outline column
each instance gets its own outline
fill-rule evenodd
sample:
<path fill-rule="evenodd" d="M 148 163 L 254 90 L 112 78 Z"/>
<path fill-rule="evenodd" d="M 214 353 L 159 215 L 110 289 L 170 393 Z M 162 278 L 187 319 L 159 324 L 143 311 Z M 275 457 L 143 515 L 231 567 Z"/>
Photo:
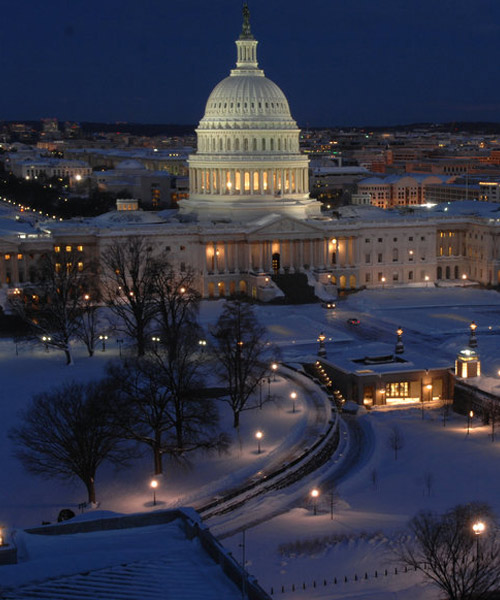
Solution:
<path fill-rule="evenodd" d="M 304 241 L 302 238 L 299 242 L 299 267 L 301 271 L 304 270 Z"/>
<path fill-rule="evenodd" d="M 284 273 L 283 262 L 282 241 L 280 240 L 279 239 L 278 243 L 280 259 L 280 266 L 279 273 L 283 274 Z"/>
<path fill-rule="evenodd" d="M 263 272 L 263 243 L 261 240 L 259 243 L 259 263 L 258 272 L 261 273 Z"/>
<path fill-rule="evenodd" d="M 226 241 L 224 243 L 224 273 L 228 273 L 229 269 L 228 268 L 228 245 Z"/>
<path fill-rule="evenodd" d="M 251 242 L 249 241 L 247 242 L 248 248 L 248 271 L 249 273 L 252 269 L 252 249 Z"/>

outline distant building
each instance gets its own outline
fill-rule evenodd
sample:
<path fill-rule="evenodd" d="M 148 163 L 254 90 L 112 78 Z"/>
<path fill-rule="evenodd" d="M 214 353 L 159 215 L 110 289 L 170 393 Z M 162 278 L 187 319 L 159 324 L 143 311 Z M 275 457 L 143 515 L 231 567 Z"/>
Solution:
<path fill-rule="evenodd" d="M 396 206 L 412 206 L 424 204 L 428 201 L 426 194 L 427 187 L 432 184 L 442 184 L 447 178 L 433 175 L 409 174 L 405 175 L 392 175 L 385 177 L 373 177 L 361 180 L 358 184 L 358 193 L 370 196 L 372 205 L 382 208 L 388 208 Z"/>

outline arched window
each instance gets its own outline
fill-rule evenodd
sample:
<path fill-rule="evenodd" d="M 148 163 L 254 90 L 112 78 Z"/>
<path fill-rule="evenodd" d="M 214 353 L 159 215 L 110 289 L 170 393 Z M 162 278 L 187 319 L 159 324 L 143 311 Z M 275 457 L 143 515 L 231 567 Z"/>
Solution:
<path fill-rule="evenodd" d="M 239 138 L 236 138 L 235 140 L 234 147 L 235 151 L 239 151 L 240 149 L 240 142 Z"/>
<path fill-rule="evenodd" d="M 248 151 L 248 145 L 249 147 L 248 140 L 247 138 L 246 138 L 244 138 L 243 143 L 243 151 Z"/>

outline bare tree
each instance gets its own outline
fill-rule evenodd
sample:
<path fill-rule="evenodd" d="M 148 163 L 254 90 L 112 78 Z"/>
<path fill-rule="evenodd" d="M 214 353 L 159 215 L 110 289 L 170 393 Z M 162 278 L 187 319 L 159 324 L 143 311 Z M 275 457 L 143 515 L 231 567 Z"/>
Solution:
<path fill-rule="evenodd" d="M 28 288 L 24 288 L 22 293 L 15 295 L 11 301 L 12 310 L 17 314 L 29 325 L 32 336 L 43 340 L 45 345 L 64 350 L 67 365 L 72 364 L 72 357 L 70 343 L 78 334 L 81 324 L 81 316 L 84 310 L 85 303 L 84 296 L 93 288 L 89 265 L 84 265 L 83 256 L 73 249 L 68 251 L 56 251 L 43 255 L 37 266 L 37 280 Z"/>
<path fill-rule="evenodd" d="M 153 453 L 155 475 L 163 472 L 162 458 L 164 454 L 180 459 L 197 450 L 210 451 L 225 451 L 229 445 L 228 437 L 218 431 L 218 414 L 214 401 L 200 396 L 198 390 L 202 385 L 195 368 L 191 368 L 185 364 L 178 366 L 184 373 L 177 374 L 170 372 L 171 367 L 163 349 L 159 348 L 154 354 L 121 363 L 111 364 L 108 368 L 109 383 L 116 391 L 115 418 L 124 437 L 149 446 Z M 186 356 L 189 351 L 189 346 L 186 350 Z"/>
<path fill-rule="evenodd" d="M 500 586 L 500 541 L 497 534 L 495 519 L 490 507 L 482 503 L 472 503 L 465 505 L 458 505 L 441 515 L 428 511 L 419 512 L 410 522 L 409 527 L 413 535 L 411 540 L 402 542 L 396 549 L 397 556 L 406 565 L 422 572 L 424 576 L 444 592 L 449 600 L 482 600 L 488 597 L 488 593 Z M 475 535 L 473 525 L 480 521 L 486 525 L 481 535 Z"/>
<path fill-rule="evenodd" d="M 70 383 L 50 392 L 40 394 L 34 397 L 32 405 L 22 413 L 22 425 L 10 431 L 9 436 L 16 446 L 15 453 L 28 471 L 50 478 L 55 477 L 61 478 L 76 477 L 83 482 L 87 490 L 89 503 L 96 503 L 95 478 L 98 467 L 106 460 L 122 466 L 131 455 L 119 440 L 116 426 L 110 418 L 111 412 L 110 394 L 104 385 L 96 383 L 84 384 Z"/>
<path fill-rule="evenodd" d="M 485 404 L 485 408 L 483 414 L 483 418 L 486 425 L 489 421 L 491 428 L 491 441 L 495 443 L 496 433 L 496 425 L 500 417 L 500 402 L 494 398 L 490 398 Z"/>
<path fill-rule="evenodd" d="M 263 359 L 269 348 L 266 344 L 266 330 L 258 322 L 249 303 L 238 300 L 226 302 L 221 315 L 211 333 L 215 342 L 213 350 L 216 362 L 216 370 L 220 378 L 228 387 L 228 397 L 227 401 L 233 412 L 233 427 L 238 428 L 241 412 L 255 407 L 250 405 L 249 400 L 261 380 L 267 372 L 268 366 Z"/>
<path fill-rule="evenodd" d="M 395 460 L 397 460 L 398 456 L 398 452 L 403 449 L 404 445 L 404 439 L 403 435 L 400 430 L 397 426 L 393 426 L 389 435 L 387 439 L 387 445 L 393 452 L 394 450 Z"/>
<path fill-rule="evenodd" d="M 156 314 L 157 308 L 154 298 L 154 282 L 157 270 L 161 267 L 160 261 L 154 258 L 153 248 L 148 240 L 138 237 L 133 237 L 117 241 L 103 250 L 102 257 L 103 270 L 102 281 L 103 294 L 105 303 L 120 320 L 119 328 L 136 342 L 138 356 L 143 356 L 146 349 L 149 328 Z"/>
<path fill-rule="evenodd" d="M 100 318 L 100 309 L 98 301 L 99 297 L 97 291 L 93 294 L 87 293 L 83 294 L 84 303 L 79 318 L 79 324 L 76 332 L 76 336 L 86 347 L 89 355 L 91 358 L 94 354 L 101 324 Z"/>

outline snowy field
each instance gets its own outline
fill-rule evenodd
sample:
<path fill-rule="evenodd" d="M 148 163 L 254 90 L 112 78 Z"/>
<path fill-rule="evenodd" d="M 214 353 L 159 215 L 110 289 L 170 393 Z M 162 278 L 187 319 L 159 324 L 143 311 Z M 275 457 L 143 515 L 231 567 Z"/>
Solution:
<path fill-rule="evenodd" d="M 500 516 L 500 482 L 497 475 L 500 441 L 492 445 L 488 437 L 489 429 L 474 421 L 470 435 L 466 435 L 466 418 L 455 415 L 443 426 L 441 411 L 427 409 L 424 414 L 415 408 L 400 410 L 375 410 L 358 418 L 369 440 L 357 469 L 334 491 L 333 520 L 331 516 L 331 489 L 322 489 L 320 476 L 306 480 L 286 513 L 246 531 L 247 569 L 269 593 L 272 587 L 276 598 L 325 598 L 431 600 L 439 597 L 413 573 L 395 573 L 390 542 L 420 508 L 432 508 L 440 511 L 460 503 L 475 500 L 489 502 Z M 267 326 L 270 339 L 280 347 L 284 362 L 294 362 L 317 351 L 317 335 L 324 330 L 327 349 L 367 341 L 395 342 L 395 328 L 403 327 L 405 347 L 441 355 L 453 363 L 456 353 L 467 344 L 470 321 L 475 320 L 483 373 L 488 376 L 487 387 L 500 395 L 500 293 L 472 288 L 415 288 L 411 289 L 364 291 L 339 301 L 336 311 L 327 311 L 319 305 L 256 307 L 256 315 Z M 78 504 L 86 500 L 83 486 L 77 482 L 46 481 L 26 473 L 12 455 L 7 431 L 16 424 L 18 410 L 29 405 L 32 395 L 70 380 L 83 381 L 100 378 L 109 359 L 119 357 L 116 341 L 110 339 L 106 350 L 89 359 L 82 348 L 75 347 L 75 365 L 66 368 L 62 353 L 26 346 L 16 347 L 11 340 L 0 340 L 0 370 L 2 378 L 0 417 L 2 467 L 0 471 L 0 522 L 13 529 L 55 520 L 60 509 L 69 507 L 78 512 Z M 297 439 L 306 426 L 307 412 L 299 395 L 296 412 L 292 412 L 289 397 L 291 383 L 280 377 L 270 385 L 274 402 L 243 414 L 239 440 L 235 435 L 230 455 L 204 458 L 187 470 L 168 463 L 158 494 L 158 508 L 186 505 L 219 488 L 221 479 L 227 484 L 258 470 L 274 451 Z M 147 454 L 124 471 L 103 467 L 98 473 L 96 485 L 100 509 L 118 512 L 154 511 L 149 483 L 152 471 L 152 458 Z M 395 422 L 403 433 L 404 445 L 397 462 L 387 444 L 387 434 Z M 203 303 L 201 317 L 204 327 L 216 320 L 223 301 Z M 222 540 L 236 558 L 241 556 L 241 534 Z M 317 515 L 313 514 L 308 494 L 313 484 L 321 489 Z M 19 568 L 2 567 L 2 582 L 19 581 Z M 257 429 L 264 430 L 262 453 L 258 455 L 254 435 Z M 360 319 L 360 325 L 352 329 L 345 322 L 351 315 Z M 224 420 L 230 430 L 230 415 L 225 411 Z M 268 391 L 268 383 L 263 386 L 264 397 Z M 430 490 L 423 482 L 431 480 Z"/>

